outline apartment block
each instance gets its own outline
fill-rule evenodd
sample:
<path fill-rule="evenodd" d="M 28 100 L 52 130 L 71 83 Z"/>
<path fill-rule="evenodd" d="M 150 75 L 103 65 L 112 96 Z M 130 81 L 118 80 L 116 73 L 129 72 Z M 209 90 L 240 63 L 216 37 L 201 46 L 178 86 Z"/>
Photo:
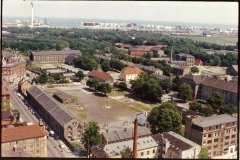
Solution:
<path fill-rule="evenodd" d="M 185 131 L 184 136 L 202 146 L 204 146 L 208 148 L 208 153 L 210 158 L 219 157 L 225 157 L 231 158 L 237 156 L 237 118 L 231 115 L 223 114 L 219 115 L 215 115 L 210 117 L 190 116 L 186 117 L 185 126 Z"/>

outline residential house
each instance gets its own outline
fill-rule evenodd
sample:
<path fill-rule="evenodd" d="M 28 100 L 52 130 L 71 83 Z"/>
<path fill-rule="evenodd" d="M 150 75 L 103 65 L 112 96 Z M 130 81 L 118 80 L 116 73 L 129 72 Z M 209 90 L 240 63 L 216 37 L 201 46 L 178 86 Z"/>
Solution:
<path fill-rule="evenodd" d="M 195 62 L 195 57 L 191 55 L 184 53 L 180 53 L 176 55 L 176 60 L 179 61 L 183 61 L 187 62 L 188 66 L 193 66 Z"/>
<path fill-rule="evenodd" d="M 131 66 L 126 66 L 128 67 L 123 68 L 120 74 L 120 80 L 122 80 L 126 82 L 127 83 L 128 83 L 132 80 L 133 80 L 137 79 L 139 75 L 143 72 L 140 68 Z"/>

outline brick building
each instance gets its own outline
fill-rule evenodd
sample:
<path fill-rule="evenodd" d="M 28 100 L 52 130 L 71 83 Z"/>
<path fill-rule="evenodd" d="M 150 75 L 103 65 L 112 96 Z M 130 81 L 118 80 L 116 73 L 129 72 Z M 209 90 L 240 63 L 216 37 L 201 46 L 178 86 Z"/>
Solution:
<path fill-rule="evenodd" d="M 204 146 L 208 148 L 208 154 L 210 158 L 218 157 L 219 158 L 222 156 L 227 156 L 227 155 L 231 157 L 237 156 L 237 128 L 238 124 L 237 119 L 231 115 L 223 114 L 221 115 L 216 115 L 209 117 L 204 117 L 196 116 L 198 117 L 188 116 L 188 117 L 185 122 L 185 131 L 184 136 L 202 146 Z"/>
<path fill-rule="evenodd" d="M 180 62 L 184 64 L 185 66 L 184 62 L 189 66 L 193 66 L 195 62 L 195 57 L 191 55 L 184 53 L 180 53 L 176 55 L 176 59 L 175 60 Z"/>
<path fill-rule="evenodd" d="M 34 157 L 47 157 L 47 132 L 41 127 L 37 125 L 29 125 L 25 126 L 22 126 L 10 128 L 3 128 L 2 130 L 1 139 L 2 145 L 1 143 L 2 153 L 4 156 L 4 153 L 14 148 L 19 147 L 21 148 Z"/>
<path fill-rule="evenodd" d="M 206 101 L 209 96 L 211 96 L 212 93 L 217 92 L 223 94 L 224 98 L 226 103 L 235 104 L 233 105 L 238 105 L 238 94 L 237 89 L 238 85 L 232 82 L 211 77 L 204 75 L 206 76 L 194 75 L 196 76 L 190 75 L 184 75 L 186 76 L 182 77 L 183 82 L 190 84 L 192 88 L 193 92 L 193 98 L 198 98 Z"/>
<path fill-rule="evenodd" d="M 79 139 L 81 135 L 83 130 L 83 126 L 75 116 L 71 113 L 61 104 L 54 99 L 54 98 L 44 91 L 36 86 L 32 86 L 28 91 L 27 89 L 27 100 L 30 105 L 34 108 L 36 112 L 38 112 L 43 119 L 45 121 L 49 124 L 55 133 L 62 138 L 63 138 L 68 141 L 72 140 Z"/>
<path fill-rule="evenodd" d="M 65 62 L 65 58 L 71 55 L 81 55 L 81 52 L 78 50 L 63 50 L 59 51 L 40 51 L 36 52 L 32 51 L 31 50 L 29 59 L 34 62 L 37 63 L 42 63 Z"/>
<path fill-rule="evenodd" d="M 24 78 L 26 73 L 26 62 L 24 61 L 19 60 L 18 62 L 18 60 L 10 63 L 7 63 L 3 62 L 2 67 L 2 78 L 8 82 L 8 83 L 13 84 L 18 84 L 18 82 Z"/>

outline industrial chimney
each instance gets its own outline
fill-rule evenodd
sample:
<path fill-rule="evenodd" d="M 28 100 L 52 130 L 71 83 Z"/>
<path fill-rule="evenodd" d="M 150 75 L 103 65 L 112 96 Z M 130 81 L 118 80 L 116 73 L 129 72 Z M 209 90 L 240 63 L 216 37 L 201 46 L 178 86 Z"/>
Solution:
<path fill-rule="evenodd" d="M 137 134 L 138 130 L 138 122 L 137 117 L 134 122 L 134 131 L 133 146 L 133 158 L 137 158 L 137 146 L 138 132 Z"/>
<path fill-rule="evenodd" d="M 33 3 L 31 2 L 32 9 L 31 20 L 31 27 L 33 27 L 33 17 L 34 19 L 33 15 L 34 17 L 33 12 Z"/>

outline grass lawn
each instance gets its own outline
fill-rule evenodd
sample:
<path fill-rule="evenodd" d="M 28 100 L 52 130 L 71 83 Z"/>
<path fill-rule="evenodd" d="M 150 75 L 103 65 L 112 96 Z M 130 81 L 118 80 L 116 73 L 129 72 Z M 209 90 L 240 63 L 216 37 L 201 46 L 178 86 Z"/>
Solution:
<path fill-rule="evenodd" d="M 145 105 L 138 102 L 134 102 L 132 105 L 138 108 L 143 110 L 148 111 L 150 110 L 150 108 L 146 106 Z"/>
<path fill-rule="evenodd" d="M 128 94 L 129 94 L 129 92 L 119 89 L 120 88 L 113 87 L 112 90 L 112 92 L 107 95 L 112 96 L 124 96 Z"/>
<path fill-rule="evenodd" d="M 183 38 L 187 38 L 198 41 L 203 41 L 211 43 L 216 43 L 222 45 L 236 45 L 236 44 L 238 40 L 238 38 L 236 37 L 226 37 L 220 36 L 222 37 L 218 36 L 207 37 L 201 36 L 177 36 L 175 37 Z"/>

